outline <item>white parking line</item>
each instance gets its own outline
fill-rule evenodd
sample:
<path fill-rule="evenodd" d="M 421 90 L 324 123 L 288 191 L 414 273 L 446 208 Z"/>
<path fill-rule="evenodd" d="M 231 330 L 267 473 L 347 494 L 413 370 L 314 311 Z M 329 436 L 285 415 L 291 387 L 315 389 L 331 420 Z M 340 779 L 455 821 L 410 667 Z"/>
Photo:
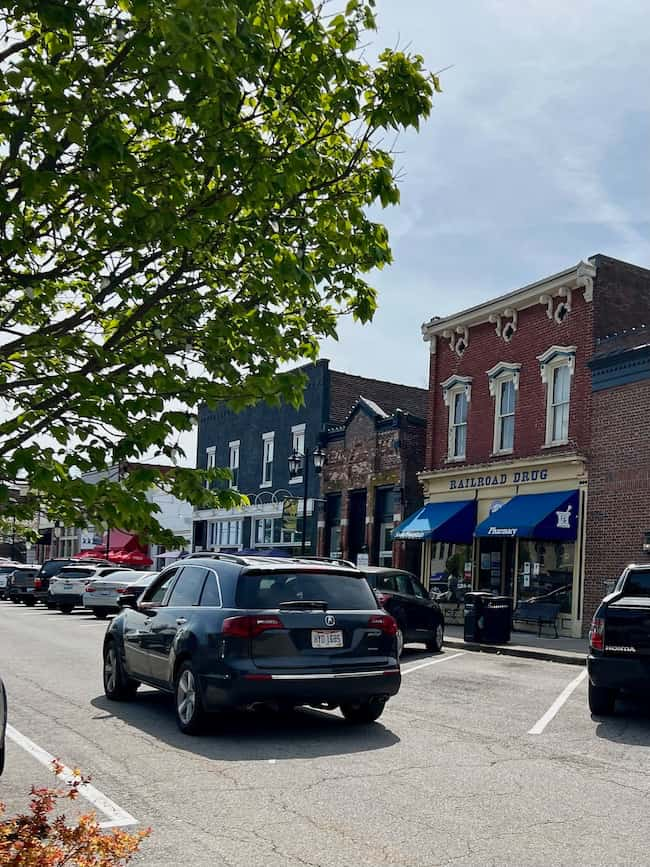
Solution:
<path fill-rule="evenodd" d="M 529 731 L 528 734 L 538 735 L 542 733 L 548 724 L 552 720 L 574 691 L 587 676 L 586 667 L 577 677 L 568 684 L 546 712 Z"/>
<path fill-rule="evenodd" d="M 123 827 L 137 824 L 137 820 L 93 786 L 89 784 L 82 784 L 78 790 L 80 794 L 107 817 L 108 821 L 100 823 L 100 828 L 110 828 Z M 7 737 L 22 748 L 43 765 L 51 769 L 55 757 L 16 730 L 13 726 L 8 724 L 6 731 Z M 70 768 L 64 766 L 62 771 L 58 774 L 58 778 L 66 782 L 71 782 L 75 780 L 75 776 Z"/>
<path fill-rule="evenodd" d="M 445 662 L 451 660 L 460 656 L 465 655 L 466 652 L 462 651 L 451 655 L 445 655 L 410 667 L 402 670 L 400 674 L 404 675 L 428 666 Z"/>

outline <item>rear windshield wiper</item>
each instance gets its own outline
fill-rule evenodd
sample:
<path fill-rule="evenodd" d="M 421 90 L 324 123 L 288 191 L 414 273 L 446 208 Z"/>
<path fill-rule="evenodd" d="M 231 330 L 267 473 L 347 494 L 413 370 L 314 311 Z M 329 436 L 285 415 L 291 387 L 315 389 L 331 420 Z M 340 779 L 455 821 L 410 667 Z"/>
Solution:
<path fill-rule="evenodd" d="M 328 610 L 328 603 L 324 601 L 314 600 L 294 600 L 292 601 L 287 601 L 279 603 L 278 608 L 281 610 L 299 609 L 316 610 L 321 610 L 325 611 Z"/>

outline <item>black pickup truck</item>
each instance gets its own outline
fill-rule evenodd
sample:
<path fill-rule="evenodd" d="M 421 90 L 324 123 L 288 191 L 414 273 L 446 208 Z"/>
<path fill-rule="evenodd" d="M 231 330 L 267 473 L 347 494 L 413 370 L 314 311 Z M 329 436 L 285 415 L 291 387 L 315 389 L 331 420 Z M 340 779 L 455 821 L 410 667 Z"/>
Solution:
<path fill-rule="evenodd" d="M 617 697 L 621 689 L 650 694 L 650 564 L 628 566 L 621 575 L 613 591 L 603 599 L 593 618 L 589 635 L 589 654 L 587 662 L 589 678 L 589 707 L 592 713 L 599 715 L 613 714 Z"/>

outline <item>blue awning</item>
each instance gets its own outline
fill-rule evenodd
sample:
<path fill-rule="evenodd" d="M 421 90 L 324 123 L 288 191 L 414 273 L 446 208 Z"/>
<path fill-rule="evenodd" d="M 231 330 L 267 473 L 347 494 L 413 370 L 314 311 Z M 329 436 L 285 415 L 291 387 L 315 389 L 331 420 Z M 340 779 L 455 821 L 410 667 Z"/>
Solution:
<path fill-rule="evenodd" d="M 476 500 L 465 500 L 435 503 L 429 503 L 402 522 L 393 532 L 393 539 L 400 540 L 423 540 L 427 539 L 449 543 L 466 544 L 471 543 L 476 520 Z"/>
<path fill-rule="evenodd" d="M 517 537 L 533 539 L 562 540 L 575 540 L 577 535 L 579 504 L 579 492 L 575 490 L 526 495 L 517 495 L 479 524 L 474 532 L 477 537 Z"/>

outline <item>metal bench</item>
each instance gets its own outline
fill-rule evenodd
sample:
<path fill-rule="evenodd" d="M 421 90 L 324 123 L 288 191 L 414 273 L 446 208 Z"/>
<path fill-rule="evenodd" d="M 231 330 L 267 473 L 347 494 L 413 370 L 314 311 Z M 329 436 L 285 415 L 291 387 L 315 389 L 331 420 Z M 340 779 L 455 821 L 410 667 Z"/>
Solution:
<path fill-rule="evenodd" d="M 546 625 L 553 626 L 556 639 L 558 636 L 556 619 L 560 611 L 560 604 L 529 602 L 519 602 L 513 614 L 513 620 L 524 622 L 537 623 L 538 627 L 538 637 L 541 636 L 542 625 Z"/>

